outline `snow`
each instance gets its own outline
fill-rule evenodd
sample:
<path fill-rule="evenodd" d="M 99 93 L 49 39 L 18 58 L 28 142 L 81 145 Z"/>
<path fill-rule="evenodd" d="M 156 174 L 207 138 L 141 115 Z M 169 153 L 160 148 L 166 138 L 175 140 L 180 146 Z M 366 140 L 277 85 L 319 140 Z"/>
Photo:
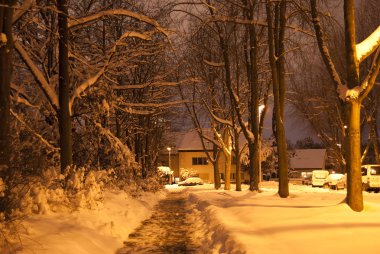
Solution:
<path fill-rule="evenodd" d="M 367 82 L 364 82 L 361 86 L 357 86 L 351 89 L 348 88 L 347 85 L 338 85 L 337 90 L 339 97 L 344 101 L 354 100 L 358 99 L 361 93 L 365 90 L 367 86 Z"/>
<path fill-rule="evenodd" d="M 194 227 L 204 227 L 193 237 L 204 237 L 203 247 L 213 251 L 207 253 L 258 253 L 262 254 L 287 253 L 297 254 L 306 253 L 317 254 L 326 252 L 339 253 L 377 253 L 380 244 L 377 238 L 380 231 L 380 194 L 364 192 L 365 208 L 363 212 L 353 212 L 344 202 L 345 190 L 339 191 L 300 185 L 290 185 L 290 197 L 283 199 L 277 195 L 278 182 L 269 181 L 261 184 L 263 192 L 250 192 L 245 184 L 242 192 L 219 190 L 215 190 L 213 185 L 208 184 L 189 187 L 178 187 L 178 185 L 166 185 L 168 191 L 184 191 L 188 193 L 194 215 L 203 218 L 202 222 L 194 220 Z M 150 216 L 154 205 L 165 196 L 165 192 L 145 193 L 138 198 L 134 198 L 122 191 L 108 191 L 104 193 L 103 203 L 95 209 L 80 209 L 70 213 L 62 209 L 46 214 L 34 215 L 23 221 L 20 235 L 23 244 L 16 253 L 47 253 L 58 254 L 67 252 L 79 254 L 114 253 L 123 246 L 123 241 L 127 240 L 129 235 L 142 221 Z"/>
<path fill-rule="evenodd" d="M 164 166 L 160 166 L 156 169 L 158 169 L 158 173 L 160 177 L 171 175 L 173 175 L 173 171 L 168 167 Z"/>
<path fill-rule="evenodd" d="M 222 244 L 221 249 L 232 250 L 218 253 L 252 253 L 269 254 L 280 253 L 284 254 L 311 253 L 377 253 L 379 246 L 378 235 L 380 231 L 380 194 L 364 193 L 365 203 L 365 209 L 362 213 L 353 212 L 343 201 L 345 197 L 345 190 L 337 191 L 307 186 L 290 185 L 291 197 L 284 199 L 277 196 L 277 182 L 262 182 L 263 189 L 262 193 L 251 192 L 246 189 L 241 192 L 213 190 L 213 186 L 203 186 L 191 187 L 190 196 L 191 201 L 196 203 L 198 208 L 207 219 L 210 225 L 214 225 L 214 244 Z"/>
<path fill-rule="evenodd" d="M 380 26 L 378 26 L 378 28 L 369 36 L 363 41 L 360 43 L 356 45 L 356 55 L 358 62 L 361 62 L 362 61 L 375 51 L 380 45 Z"/>
<path fill-rule="evenodd" d="M 62 210 L 44 215 L 34 215 L 25 220 L 22 224 L 23 231 L 20 235 L 22 241 L 23 249 L 16 252 L 22 254 L 35 253 L 64 254 L 68 253 L 83 254 L 99 254 L 114 253 L 123 246 L 123 242 L 127 239 L 129 234 L 144 220 L 150 217 L 153 206 L 161 199 L 165 196 L 164 192 L 154 193 L 145 193 L 137 199 L 130 196 L 122 191 L 106 191 L 104 194 L 104 203 L 96 209 L 81 209 L 72 213 Z"/>

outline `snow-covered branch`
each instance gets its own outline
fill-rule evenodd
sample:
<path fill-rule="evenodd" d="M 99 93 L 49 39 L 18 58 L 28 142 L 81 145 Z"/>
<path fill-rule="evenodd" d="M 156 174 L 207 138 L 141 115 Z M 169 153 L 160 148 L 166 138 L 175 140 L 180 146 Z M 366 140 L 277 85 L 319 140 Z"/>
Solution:
<path fill-rule="evenodd" d="M 60 150 L 59 148 L 55 147 L 51 144 L 39 134 L 37 133 L 29 127 L 29 125 L 22 120 L 12 109 L 11 111 L 11 113 L 16 119 L 18 121 L 32 134 L 37 138 L 50 149 L 56 152 Z"/>
<path fill-rule="evenodd" d="M 122 103 L 123 106 L 132 107 L 147 107 L 158 108 L 172 106 L 180 105 L 184 103 L 188 103 L 190 101 L 174 101 L 170 102 L 154 103 L 140 103 L 126 102 Z"/>
<path fill-rule="evenodd" d="M 119 159 L 123 159 L 127 162 L 127 166 L 131 166 L 131 165 L 134 161 L 134 157 L 132 153 L 128 147 L 118 138 L 112 134 L 112 133 L 109 129 L 103 128 L 103 126 L 99 123 L 95 123 L 95 126 L 99 129 L 101 134 L 107 138 L 111 145 L 115 150 L 120 152 L 120 153 L 123 158 Z"/>
<path fill-rule="evenodd" d="M 12 23 L 14 23 L 22 17 L 35 3 L 35 0 L 25 0 L 22 5 L 15 8 L 15 11 L 13 15 Z"/>
<path fill-rule="evenodd" d="M 375 84 L 380 68 L 380 47 L 378 47 L 370 69 L 365 79 L 362 83 L 360 89 L 361 87 L 362 92 L 360 96 L 361 101 L 362 100 L 367 97 L 367 96 L 372 89 Z"/>
<path fill-rule="evenodd" d="M 215 127 L 212 127 L 212 129 L 222 149 L 224 154 L 227 156 L 231 156 L 232 152 L 231 139 L 227 132 L 226 136 L 227 134 L 228 136 L 226 141 L 223 140 L 221 136 L 217 131 Z M 228 128 L 227 130 L 224 131 L 228 131 Z"/>
<path fill-rule="evenodd" d="M 13 84 L 11 84 L 11 88 L 14 93 L 12 93 L 11 98 L 15 103 L 19 104 L 23 104 L 29 107 L 34 108 L 40 108 L 36 105 L 33 105 L 30 101 L 26 96 L 26 95 L 20 92 L 18 87 L 17 87 Z"/>
<path fill-rule="evenodd" d="M 205 59 L 203 59 L 203 62 L 208 65 L 212 67 L 224 67 L 225 65 L 225 63 L 223 62 L 218 63 L 209 61 Z"/>
<path fill-rule="evenodd" d="M 130 108 L 126 108 L 116 107 L 118 109 L 126 113 L 136 115 L 151 115 L 155 113 L 155 111 L 149 110 L 138 110 Z"/>
<path fill-rule="evenodd" d="M 55 110 L 59 109 L 58 95 L 57 94 L 46 79 L 45 78 L 43 73 L 42 72 L 36 65 L 25 50 L 19 41 L 15 40 L 14 44 L 15 48 L 18 52 L 25 64 L 28 66 L 36 80 L 39 85 L 51 104 Z"/>
<path fill-rule="evenodd" d="M 102 76 L 105 72 L 108 67 L 113 56 L 116 52 L 117 47 L 123 39 L 130 37 L 141 38 L 139 39 L 146 40 L 150 40 L 150 36 L 148 34 L 144 34 L 137 32 L 131 31 L 127 31 L 117 40 L 109 52 L 107 60 L 105 64 L 98 72 L 82 83 L 75 89 L 70 99 L 69 106 L 71 116 L 72 114 L 72 107 L 76 98 L 80 97 L 82 93 L 97 82 Z"/>
<path fill-rule="evenodd" d="M 124 9 L 115 9 L 113 10 L 107 10 L 103 11 L 84 17 L 76 19 L 72 18 L 70 18 L 68 25 L 68 27 L 72 29 L 92 22 L 97 21 L 105 16 L 114 16 L 118 15 L 127 16 L 138 20 L 144 22 L 153 26 L 159 31 L 165 35 L 168 36 L 168 31 L 163 28 L 154 20 L 144 15 Z"/>
<path fill-rule="evenodd" d="M 170 82 L 161 81 L 157 82 L 153 82 L 140 84 L 129 85 L 131 84 L 125 85 L 116 85 L 112 86 L 112 89 L 117 90 L 137 89 L 143 89 L 149 87 L 163 87 L 176 86 L 180 83 L 178 82 Z"/>
<path fill-rule="evenodd" d="M 211 21 L 216 22 L 226 22 L 240 24 L 248 25 L 251 24 L 263 27 L 267 27 L 268 25 L 266 21 L 260 20 L 245 19 L 227 16 L 224 16 L 216 15 L 211 18 Z M 286 28 L 293 30 L 296 32 L 299 32 L 309 36 L 313 37 L 315 36 L 312 31 L 305 30 L 299 27 L 298 27 L 291 25 L 286 25 Z"/>
<path fill-rule="evenodd" d="M 88 88 L 97 82 L 102 75 L 103 75 L 105 71 L 105 67 L 104 67 L 101 69 L 94 75 L 79 85 L 74 91 L 70 99 L 69 106 L 70 111 L 70 115 L 72 115 L 72 107 L 74 102 L 76 98 L 80 97 L 81 94 Z"/>
<path fill-rule="evenodd" d="M 380 45 L 380 26 L 378 26 L 378 28 L 369 36 L 364 40 L 358 44 L 356 46 L 356 57 L 359 63 L 363 61 L 364 60 L 376 50 Z"/>
<path fill-rule="evenodd" d="M 232 121 L 231 121 L 224 119 L 221 118 L 214 114 L 210 107 L 209 106 L 203 98 L 203 103 L 206 107 L 209 113 L 215 121 L 220 123 L 224 125 L 232 127 L 233 126 Z"/>
<path fill-rule="evenodd" d="M 337 89 L 343 86 L 342 82 L 333 62 L 328 49 L 326 41 L 326 37 L 321 25 L 320 20 L 318 15 L 317 6 L 316 0 L 310 0 L 312 19 L 316 36 L 317 41 L 319 50 L 321 54 L 322 58 L 335 85 Z"/>

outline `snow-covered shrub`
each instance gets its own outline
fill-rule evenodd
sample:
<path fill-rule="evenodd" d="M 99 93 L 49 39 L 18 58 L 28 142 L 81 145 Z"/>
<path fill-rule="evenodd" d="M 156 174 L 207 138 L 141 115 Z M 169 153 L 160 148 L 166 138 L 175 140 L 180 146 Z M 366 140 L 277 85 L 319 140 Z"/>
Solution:
<path fill-rule="evenodd" d="M 180 168 L 180 172 L 179 173 L 181 181 L 185 180 L 190 177 L 194 177 L 198 176 L 198 175 L 197 171 L 192 169 L 193 168 Z"/>
<path fill-rule="evenodd" d="M 158 169 L 158 175 L 161 177 L 173 175 L 173 171 L 168 167 L 164 166 L 160 166 L 156 169 Z"/>
<path fill-rule="evenodd" d="M 87 170 L 82 167 L 78 168 L 74 166 L 68 168 L 65 173 L 65 190 L 66 194 L 71 201 L 74 207 L 81 208 L 87 208 L 91 209 L 99 206 L 101 201 L 103 197 L 102 193 L 103 181 L 103 177 L 107 174 L 100 174 L 93 170 Z"/>

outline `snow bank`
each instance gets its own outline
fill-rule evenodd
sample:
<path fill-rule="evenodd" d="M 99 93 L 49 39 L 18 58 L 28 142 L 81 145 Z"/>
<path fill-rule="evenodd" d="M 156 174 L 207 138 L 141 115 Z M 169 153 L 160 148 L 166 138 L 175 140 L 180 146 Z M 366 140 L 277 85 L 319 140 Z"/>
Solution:
<path fill-rule="evenodd" d="M 214 245 L 221 245 L 217 253 L 247 253 L 272 254 L 303 253 L 318 254 L 326 252 L 337 253 L 377 253 L 380 246 L 378 239 L 380 231 L 380 195 L 373 193 L 364 193 L 365 205 L 365 210 L 360 213 L 354 212 L 343 202 L 345 197 L 345 190 L 339 191 L 295 185 L 290 186 L 291 197 L 284 199 L 277 196 L 277 188 L 271 183 L 263 182 L 263 193 L 252 193 L 246 189 L 241 192 L 218 190 L 213 190 L 212 186 L 199 186 L 187 189 L 190 193 L 190 198 L 205 217 L 210 227 L 214 232 L 211 239 Z"/>
<path fill-rule="evenodd" d="M 123 241 L 127 239 L 129 234 L 144 220 L 150 217 L 153 206 L 161 199 L 165 196 L 165 192 L 151 193 L 145 193 L 137 199 L 133 198 L 122 191 L 106 191 L 104 194 L 104 202 L 102 206 L 92 210 L 86 209 L 82 209 L 72 213 L 60 211 L 46 215 L 34 215 L 26 219 L 22 224 L 22 228 L 20 236 L 22 241 L 22 248 L 20 245 L 16 253 L 24 254 L 31 253 L 68 254 L 66 253 L 85 254 L 101 254 L 114 253 L 123 246 Z"/>
<path fill-rule="evenodd" d="M 228 229 L 223 221 L 224 221 L 223 217 L 224 215 L 218 212 L 218 208 L 208 201 L 207 202 L 208 198 L 204 199 L 198 193 L 190 192 L 189 195 L 189 200 L 194 203 L 198 211 L 200 211 L 200 217 L 201 215 L 205 224 L 206 224 L 203 230 L 205 230 L 203 248 L 208 250 L 212 250 L 212 253 L 223 253 L 238 254 L 245 253 L 244 247 Z M 213 189 L 213 185 L 205 185 L 209 192 Z M 201 189 L 206 187 L 195 187 L 195 189 Z M 216 193 L 224 193 L 224 191 L 216 191 Z M 190 189 L 194 190 L 194 186 Z M 200 193 L 204 193 L 203 191 Z"/>

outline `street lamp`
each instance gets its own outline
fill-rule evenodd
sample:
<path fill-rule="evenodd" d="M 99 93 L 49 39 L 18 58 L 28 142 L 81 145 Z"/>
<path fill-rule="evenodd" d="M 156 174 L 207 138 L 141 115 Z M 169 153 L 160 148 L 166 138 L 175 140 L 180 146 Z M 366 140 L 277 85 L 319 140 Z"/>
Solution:
<path fill-rule="evenodd" d="M 170 157 L 171 151 L 171 147 L 167 147 L 168 153 L 168 159 L 169 175 L 169 184 L 172 184 L 171 167 L 170 169 L 171 164 L 170 166 L 171 162 L 171 155 Z"/>

